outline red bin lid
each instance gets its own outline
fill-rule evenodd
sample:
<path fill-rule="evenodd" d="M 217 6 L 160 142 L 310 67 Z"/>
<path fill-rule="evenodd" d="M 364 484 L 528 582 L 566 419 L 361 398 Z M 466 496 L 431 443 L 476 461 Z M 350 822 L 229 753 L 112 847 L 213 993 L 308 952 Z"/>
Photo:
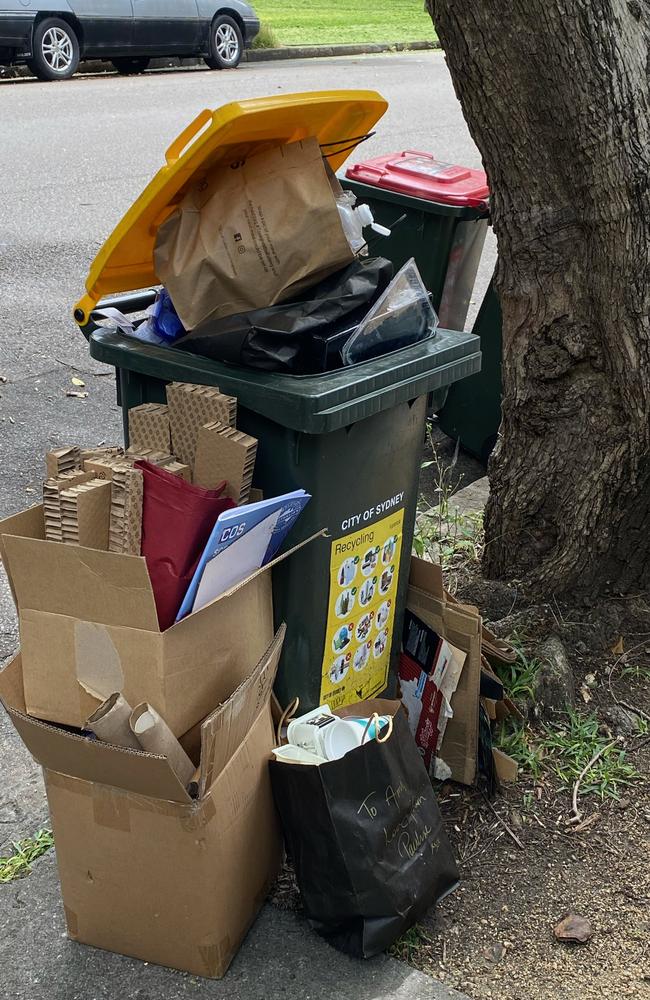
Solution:
<path fill-rule="evenodd" d="M 489 192 L 486 175 L 484 171 L 437 160 L 432 154 L 414 150 L 405 150 L 361 162 L 348 167 L 345 177 L 370 185 L 406 194 L 418 198 L 460 207 L 487 208 Z"/>

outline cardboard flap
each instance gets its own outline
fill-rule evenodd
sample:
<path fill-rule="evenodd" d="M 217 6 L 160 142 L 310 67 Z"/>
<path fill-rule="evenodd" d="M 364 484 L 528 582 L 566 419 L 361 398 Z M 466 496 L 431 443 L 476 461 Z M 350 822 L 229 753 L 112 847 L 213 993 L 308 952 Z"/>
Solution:
<path fill-rule="evenodd" d="M 9 706 L 21 712 L 26 712 L 22 670 L 22 661 L 19 653 L 12 660 L 8 662 L 0 672 L 0 701 L 5 707 Z"/>
<path fill-rule="evenodd" d="M 4 565 L 15 606 L 18 606 L 15 590 L 6 554 L 3 535 L 7 534 L 21 537 L 45 539 L 44 509 L 42 505 L 37 505 L 5 519 L 0 522 L 0 558 Z"/>
<path fill-rule="evenodd" d="M 409 585 L 424 591 L 443 602 L 445 595 L 441 565 L 423 559 L 412 555 L 410 564 Z"/>
<path fill-rule="evenodd" d="M 114 746 L 77 735 L 27 715 L 20 709 L 22 686 L 21 678 L 22 666 L 19 654 L 0 674 L 0 698 L 24 744 L 37 762 L 49 770 L 84 780 L 114 787 L 158 799 L 189 804 L 191 799 L 164 757 Z"/>
<path fill-rule="evenodd" d="M 215 604 L 226 599 L 235 593 L 241 590 L 259 577 L 270 571 L 277 565 L 305 546 L 322 537 L 328 537 L 328 529 L 324 528 L 297 544 L 262 567 L 203 606 L 198 610 L 187 615 L 168 629 L 167 633 L 171 630 L 178 632 L 191 621 L 193 622 Z"/>
<path fill-rule="evenodd" d="M 145 560 L 141 557 L 7 534 L 4 522 L 0 527 L 8 569 L 19 608 L 69 616 L 101 624 L 135 628 L 158 632 L 159 628 L 154 598 Z"/>
<path fill-rule="evenodd" d="M 242 744 L 248 732 L 264 706 L 269 701 L 279 662 L 287 626 L 282 623 L 271 643 L 249 676 L 244 680 L 223 705 L 219 706 L 201 725 L 201 766 L 200 795 L 205 794 Z"/>

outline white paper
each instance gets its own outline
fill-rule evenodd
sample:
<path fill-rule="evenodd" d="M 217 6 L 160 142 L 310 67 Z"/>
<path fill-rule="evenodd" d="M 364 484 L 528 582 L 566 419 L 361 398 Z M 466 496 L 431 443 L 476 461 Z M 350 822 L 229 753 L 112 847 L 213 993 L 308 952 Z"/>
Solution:
<path fill-rule="evenodd" d="M 206 563 L 192 609 L 194 613 L 260 568 L 268 549 L 271 537 L 282 510 L 276 510 L 267 518 L 252 528 L 248 532 Z"/>

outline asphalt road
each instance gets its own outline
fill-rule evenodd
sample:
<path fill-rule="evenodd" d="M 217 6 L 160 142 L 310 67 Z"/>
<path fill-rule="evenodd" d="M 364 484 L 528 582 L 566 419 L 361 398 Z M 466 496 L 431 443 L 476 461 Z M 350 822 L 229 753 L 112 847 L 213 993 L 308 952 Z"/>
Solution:
<path fill-rule="evenodd" d="M 479 166 L 481 161 L 466 128 L 441 53 L 427 52 L 244 65 L 235 72 L 217 73 L 195 69 L 150 73 L 140 77 L 78 77 L 64 83 L 0 82 L 0 377 L 0 515 L 13 513 L 37 501 L 42 482 L 44 453 L 48 448 L 73 441 L 86 445 L 120 440 L 121 427 L 111 374 L 88 358 L 85 342 L 71 319 L 71 306 L 81 294 L 90 262 L 106 237 L 163 161 L 165 148 L 200 110 L 243 98 L 339 87 L 378 89 L 391 104 L 373 139 L 352 156 L 352 160 L 404 148 L 425 149 L 451 161 Z M 73 945 L 64 939 L 53 861 L 47 859 L 27 881 L 0 888 L 0 968 L 11 968 L 11 995 L 18 998 L 137 995 L 185 996 L 186 979 Z M 312 936 L 296 917 L 269 915 L 268 906 L 237 960 L 233 979 L 218 987 L 192 983 L 192 995 L 248 998 L 271 994 L 257 986 L 251 968 L 264 976 L 267 963 L 286 953 L 287 946 L 308 956 L 282 994 L 289 999 L 328 993 L 335 974 L 341 998 L 451 997 L 434 982 L 388 959 L 362 965 L 349 963 Z M 31 834 L 47 816 L 40 775 L 2 714 L 0 721 L 0 851 L 11 839 Z M 0 580 L 0 663 L 18 644 L 15 617 L 6 585 Z M 477 299 L 492 273 L 494 250 L 491 242 L 485 253 L 477 287 Z M 89 394 L 85 400 L 65 396 L 73 375 L 82 379 Z"/>

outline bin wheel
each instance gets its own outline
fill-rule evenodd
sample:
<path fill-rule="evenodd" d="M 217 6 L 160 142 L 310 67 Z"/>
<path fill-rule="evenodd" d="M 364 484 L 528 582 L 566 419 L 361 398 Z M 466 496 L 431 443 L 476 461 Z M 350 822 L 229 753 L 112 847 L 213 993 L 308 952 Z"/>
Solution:
<path fill-rule="evenodd" d="M 75 33 L 67 22 L 59 18 L 46 18 L 37 24 L 33 34 L 32 58 L 27 61 L 28 68 L 39 79 L 45 81 L 65 80 L 71 77 L 78 67 L 80 56 L 79 42 Z"/>
<path fill-rule="evenodd" d="M 146 70 L 150 62 L 150 58 L 146 57 L 121 57 L 111 60 L 113 66 L 118 74 L 127 76 L 141 73 Z"/>
<path fill-rule="evenodd" d="M 216 69 L 235 68 L 239 63 L 243 54 L 244 46 L 241 30 L 234 19 L 226 15 L 218 15 L 212 24 L 210 40 L 211 55 L 204 59 L 209 68 Z"/>

